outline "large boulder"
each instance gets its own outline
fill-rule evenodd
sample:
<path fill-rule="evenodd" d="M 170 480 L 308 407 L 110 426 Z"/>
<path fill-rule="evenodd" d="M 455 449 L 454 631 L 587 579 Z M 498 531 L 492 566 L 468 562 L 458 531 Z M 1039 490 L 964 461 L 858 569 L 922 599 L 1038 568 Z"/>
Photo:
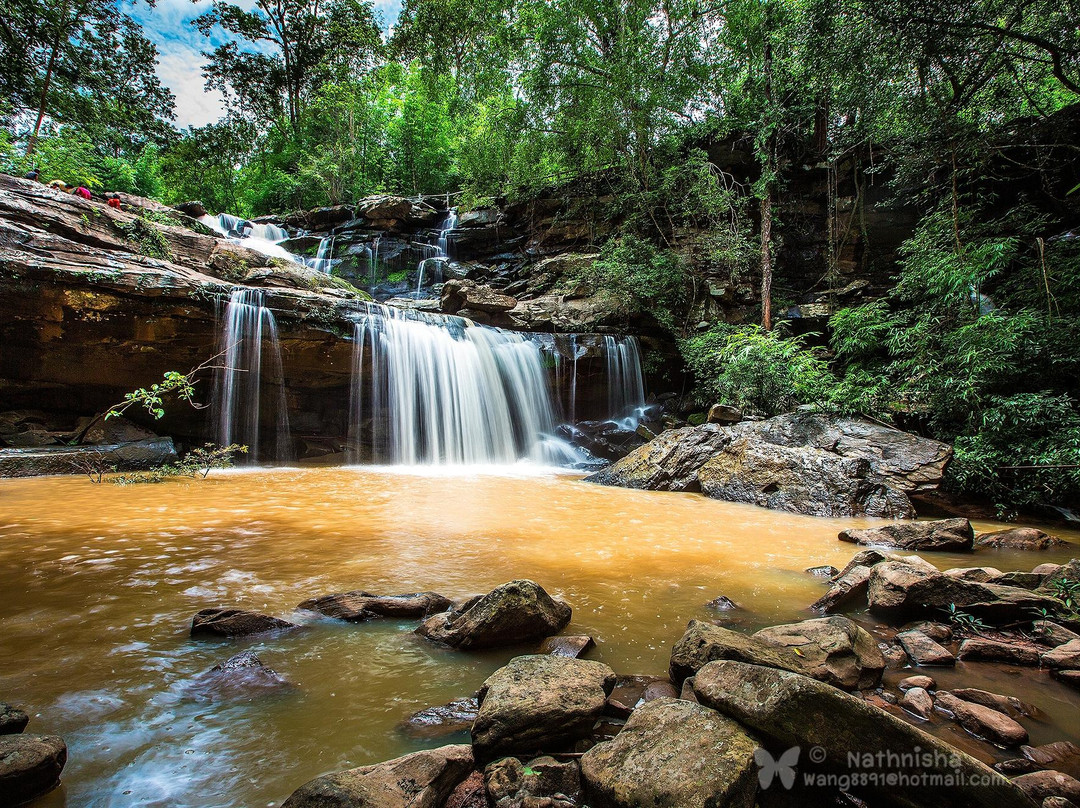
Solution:
<path fill-rule="evenodd" d="M 732 661 L 717 661 L 703 667 L 694 678 L 693 690 L 700 702 L 738 721 L 759 737 L 775 757 L 796 747 L 817 752 L 798 758 L 799 777 L 837 775 L 850 777 L 854 785 L 851 792 L 875 804 L 937 808 L 963 808 L 992 805 L 996 808 L 1033 808 L 1025 795 L 1001 775 L 966 754 L 896 716 L 844 692 L 807 677 L 780 670 Z M 911 778 L 911 761 L 918 761 L 918 778 Z M 860 774 L 875 775 L 859 784 Z M 943 788 L 941 781 L 954 784 Z"/>
<path fill-rule="evenodd" d="M 362 622 L 382 617 L 406 619 L 425 617 L 451 608 L 452 600 L 433 592 L 426 592 L 386 596 L 378 596 L 362 590 L 321 596 L 303 601 L 297 608 L 302 610 L 317 612 L 331 618 L 354 622 Z"/>
<path fill-rule="evenodd" d="M 472 729 L 472 738 L 478 759 L 492 759 L 495 755 L 546 750 L 587 736 L 602 713 L 616 680 L 614 672 L 602 663 L 548 655 L 529 655 L 515 658 L 491 675 L 484 683 L 479 694 L 480 708 Z"/>
<path fill-rule="evenodd" d="M 1000 622 L 1013 620 L 1042 607 L 1056 613 L 1061 604 L 1054 599 L 1019 588 L 963 580 L 940 572 L 930 567 L 905 561 L 891 561 L 875 565 L 872 569 L 868 589 L 868 602 L 872 612 L 893 618 L 940 617 L 952 606 L 981 618 Z"/>
<path fill-rule="evenodd" d="M 434 615 L 425 620 L 417 630 L 419 634 L 437 642 L 461 649 L 474 649 L 525 642 L 557 634 L 569 623 L 572 611 L 569 605 L 554 599 L 539 585 L 529 580 L 517 580 L 502 585 L 481 598 L 469 602 L 464 609 Z"/>
<path fill-rule="evenodd" d="M 1048 534 L 1036 528 L 1017 527 L 981 534 L 977 537 L 976 545 L 981 548 L 1027 550 L 1044 550 L 1062 546 L 1067 543 L 1060 538 Z"/>
<path fill-rule="evenodd" d="M 298 628 L 296 624 L 270 616 L 242 609 L 216 608 L 208 608 L 199 611 L 193 618 L 190 631 L 192 636 L 213 636 L 230 638 Z"/>
<path fill-rule="evenodd" d="M 862 689 L 875 686 L 880 680 L 885 664 L 881 652 L 870 635 L 847 618 L 835 616 L 766 628 L 750 636 L 712 624 L 692 620 L 672 651 L 669 668 L 670 679 L 678 685 L 705 665 L 715 660 L 735 660 L 800 673 L 845 689 Z"/>
<path fill-rule="evenodd" d="M 841 610 L 846 607 L 860 601 L 865 602 L 871 571 L 871 566 L 856 565 L 833 579 L 830 589 L 809 608 L 815 611 L 829 613 Z"/>
<path fill-rule="evenodd" d="M 510 311 L 517 305 L 517 300 L 510 296 L 502 294 L 485 285 L 478 284 L 473 280 L 449 280 L 443 286 L 441 296 L 441 309 L 444 313 L 453 314 L 461 313 L 466 317 L 468 312 L 484 312 L 494 314 Z"/>
<path fill-rule="evenodd" d="M 942 520 L 909 522 L 864 529 L 846 529 L 837 534 L 840 540 L 861 545 L 876 545 L 914 551 L 940 551 L 963 552 L 972 550 L 974 533 L 970 522 L 962 517 Z"/>
<path fill-rule="evenodd" d="M 859 419 L 801 411 L 758 422 L 743 422 L 728 426 L 709 424 L 668 431 L 587 479 L 602 484 L 654 490 L 701 490 L 713 497 L 818 515 L 851 516 L 911 517 L 916 514 L 910 497 L 934 490 L 940 482 L 951 453 L 950 446 Z"/>
<path fill-rule="evenodd" d="M 20 477 L 67 474 L 93 474 L 97 472 L 146 470 L 177 461 L 178 457 L 171 437 L 125 443 L 88 446 L 46 446 L 27 448 L 0 448 L 0 477 Z"/>
<path fill-rule="evenodd" d="M 638 808 L 642 806 L 665 808 L 750 808 L 755 802 L 758 768 L 753 761 L 757 743 L 740 725 L 710 709 L 691 702 L 661 697 L 638 708 L 613 740 L 598 744 L 583 755 L 581 765 L 588 804 L 594 808 Z"/>
<path fill-rule="evenodd" d="M 452 745 L 418 752 L 378 764 L 356 768 L 315 778 L 299 788 L 283 803 L 282 808 L 441 808 L 452 789 L 473 770 L 474 761 L 471 747 L 467 745 Z"/>
<path fill-rule="evenodd" d="M 357 215 L 370 221 L 384 222 L 390 220 L 398 220 L 406 218 L 412 212 L 413 204 L 410 200 L 401 197 L 385 195 L 363 198 L 357 205 L 356 211 Z"/>
<path fill-rule="evenodd" d="M 57 736 L 47 736 L 27 734 L 0 735 L 0 805 L 13 806 L 22 804 L 47 793 L 59 785 L 61 773 L 67 760 L 67 748 L 63 739 Z"/>

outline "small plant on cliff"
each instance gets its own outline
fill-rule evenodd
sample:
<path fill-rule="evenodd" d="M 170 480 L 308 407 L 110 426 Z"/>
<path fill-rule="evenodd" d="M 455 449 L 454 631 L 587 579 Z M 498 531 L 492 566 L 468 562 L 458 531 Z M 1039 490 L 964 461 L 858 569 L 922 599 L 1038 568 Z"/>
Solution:
<path fill-rule="evenodd" d="M 1061 601 L 1069 611 L 1075 613 L 1080 610 L 1080 581 L 1074 581 L 1066 578 L 1053 582 L 1050 587 L 1053 596 Z"/>
<path fill-rule="evenodd" d="M 133 220 L 129 223 L 115 223 L 116 228 L 124 235 L 126 239 L 135 243 L 140 253 L 147 256 L 164 260 L 171 260 L 173 256 L 169 242 L 162 232 L 150 222 L 140 217 Z"/>

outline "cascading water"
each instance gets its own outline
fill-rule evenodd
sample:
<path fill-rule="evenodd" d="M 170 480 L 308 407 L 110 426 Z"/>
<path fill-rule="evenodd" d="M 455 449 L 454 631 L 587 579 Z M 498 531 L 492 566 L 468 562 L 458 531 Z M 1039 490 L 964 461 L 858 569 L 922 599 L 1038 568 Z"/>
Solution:
<path fill-rule="evenodd" d="M 247 461 L 255 464 L 261 459 L 264 419 L 272 424 L 273 433 L 266 445 L 272 446 L 272 460 L 290 460 L 290 437 L 280 348 L 275 317 L 265 305 L 264 292 L 257 289 L 239 288 L 232 291 L 225 313 L 220 352 L 222 367 L 217 371 L 214 399 L 214 414 L 218 444 L 226 446 L 236 443 L 248 446 Z"/>
<path fill-rule="evenodd" d="M 311 265 L 314 270 L 330 275 L 333 263 L 333 255 L 335 236 L 332 234 L 322 238 L 318 247 L 317 256 Z"/>
<path fill-rule="evenodd" d="M 628 428 L 634 428 L 641 417 L 645 403 L 644 384 L 639 345 L 636 337 L 624 337 L 604 336 L 605 352 L 606 374 L 608 389 L 608 410 L 613 420 L 626 420 Z"/>

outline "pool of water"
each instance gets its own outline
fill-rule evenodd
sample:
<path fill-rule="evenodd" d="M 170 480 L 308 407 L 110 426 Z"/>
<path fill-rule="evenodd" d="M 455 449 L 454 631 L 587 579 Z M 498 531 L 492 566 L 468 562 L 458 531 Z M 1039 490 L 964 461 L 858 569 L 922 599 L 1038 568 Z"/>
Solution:
<path fill-rule="evenodd" d="M 229 471 L 204 479 L 125 487 L 74 477 L 0 481 L 0 696 L 32 714 L 29 731 L 64 735 L 70 748 L 63 786 L 36 806 L 277 806 L 300 784 L 321 773 L 383 760 L 424 746 L 400 731 L 399 721 L 419 709 L 474 692 L 489 673 L 529 647 L 471 654 L 440 649 L 412 633 L 415 622 L 339 623 L 294 610 L 297 603 L 315 595 L 358 588 L 386 595 L 431 589 L 457 599 L 517 578 L 531 578 L 574 607 L 570 632 L 592 634 L 598 645 L 589 655 L 626 674 L 665 674 L 670 648 L 691 618 L 709 618 L 706 602 L 723 594 L 743 607 L 738 618 L 747 629 L 814 616 L 805 611 L 825 587 L 802 570 L 813 565 L 846 563 L 856 549 L 835 539 L 839 528 L 870 522 L 803 517 L 681 494 L 596 487 L 569 475 L 525 467 L 444 471 L 338 468 Z M 193 677 L 247 648 L 296 685 L 291 691 L 249 700 L 194 699 L 188 686 Z M 190 617 L 202 607 L 240 606 L 302 622 L 305 630 L 232 642 L 189 638 Z M 1080 739 L 1080 697 L 1030 670 L 1014 678 L 1012 692 L 1043 704 L 1051 715 L 1032 735 L 1039 740 Z M 935 554 L 930 560 L 942 567 L 981 564 L 1014 570 L 1080 555 L 1080 533 L 1057 531 L 1074 546 L 1045 553 Z"/>

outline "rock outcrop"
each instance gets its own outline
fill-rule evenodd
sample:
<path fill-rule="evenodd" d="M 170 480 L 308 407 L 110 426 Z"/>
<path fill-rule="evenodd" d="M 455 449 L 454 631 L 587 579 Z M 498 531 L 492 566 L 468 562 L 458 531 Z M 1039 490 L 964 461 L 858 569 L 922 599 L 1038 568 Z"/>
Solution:
<path fill-rule="evenodd" d="M 328 617 L 353 622 L 363 622 L 381 617 L 405 619 L 421 618 L 450 609 L 453 603 L 450 599 L 433 592 L 426 592 L 386 596 L 381 596 L 362 591 L 353 591 L 344 593 L 331 594 L 305 600 L 298 605 L 298 609 L 316 612 Z"/>
<path fill-rule="evenodd" d="M 948 445 L 861 420 L 800 411 L 759 422 L 744 422 L 728 426 L 710 424 L 668 431 L 587 479 L 602 484 L 654 490 L 701 491 L 711 497 L 801 513 L 835 517 L 860 515 L 909 518 L 916 514 L 912 498 L 936 489 L 952 452 Z"/>
<path fill-rule="evenodd" d="M 267 615 L 240 609 L 218 608 L 209 608 L 199 611 L 193 618 L 190 632 L 192 636 L 213 636 L 231 638 L 299 628 L 296 624 Z"/>
<path fill-rule="evenodd" d="M 59 785 L 61 773 L 67 761 L 67 746 L 62 738 L 55 736 L 20 734 L 0 735 L 0 805 L 9 806 L 20 805 L 50 792 Z"/>

